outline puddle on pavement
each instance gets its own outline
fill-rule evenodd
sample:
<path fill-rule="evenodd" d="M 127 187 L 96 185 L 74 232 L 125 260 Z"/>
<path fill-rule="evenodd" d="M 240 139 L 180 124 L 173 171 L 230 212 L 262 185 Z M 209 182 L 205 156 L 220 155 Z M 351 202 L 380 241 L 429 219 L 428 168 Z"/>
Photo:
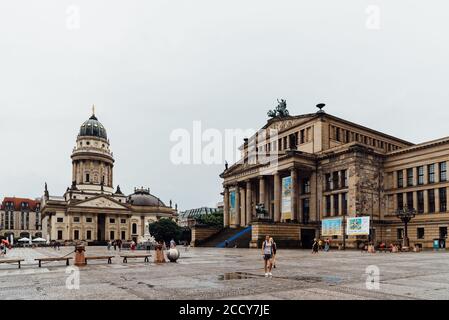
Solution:
<path fill-rule="evenodd" d="M 218 276 L 218 280 L 223 281 L 232 280 L 236 280 L 253 279 L 259 277 L 256 275 L 243 272 L 234 272 L 232 273 L 226 273 Z"/>
<path fill-rule="evenodd" d="M 341 279 L 337 277 L 326 276 L 326 277 L 302 276 L 295 276 L 291 277 L 285 276 L 274 276 L 271 278 L 278 279 L 291 280 L 309 283 L 317 283 L 324 282 L 332 284 L 337 284 L 341 282 Z M 226 273 L 218 276 L 218 281 L 237 280 L 242 280 L 260 278 L 265 276 L 263 275 L 259 275 L 243 272 L 233 272 L 231 273 Z"/>

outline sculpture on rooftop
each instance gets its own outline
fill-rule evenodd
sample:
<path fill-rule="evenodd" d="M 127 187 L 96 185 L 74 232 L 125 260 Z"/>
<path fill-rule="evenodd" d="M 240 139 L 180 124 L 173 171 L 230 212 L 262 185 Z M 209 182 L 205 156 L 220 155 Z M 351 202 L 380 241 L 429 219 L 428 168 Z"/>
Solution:
<path fill-rule="evenodd" d="M 268 111 L 267 115 L 272 118 L 277 118 L 287 117 L 289 116 L 289 112 L 287 109 L 287 105 L 286 100 L 282 99 L 281 100 L 277 99 L 278 105 L 275 109 L 271 110 Z"/>

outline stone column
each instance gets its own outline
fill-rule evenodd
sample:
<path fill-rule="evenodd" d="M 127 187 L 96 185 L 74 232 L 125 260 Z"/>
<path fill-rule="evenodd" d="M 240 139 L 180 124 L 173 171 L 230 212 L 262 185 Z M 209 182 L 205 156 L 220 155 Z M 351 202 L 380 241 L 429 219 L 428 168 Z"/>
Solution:
<path fill-rule="evenodd" d="M 419 168 L 415 167 L 413 169 L 413 186 L 417 186 L 418 184 L 418 169 Z"/>
<path fill-rule="evenodd" d="M 428 165 L 424 165 L 423 168 L 424 179 L 424 183 L 425 185 L 428 184 Z"/>
<path fill-rule="evenodd" d="M 397 184 L 398 178 L 398 176 L 397 171 L 394 171 L 393 174 L 393 182 L 392 184 L 393 188 L 398 188 L 398 182 Z"/>
<path fill-rule="evenodd" d="M 240 226 L 243 227 L 246 225 L 246 190 L 245 188 L 241 188 L 240 191 L 241 213 L 240 222 Z"/>
<path fill-rule="evenodd" d="M 265 177 L 264 176 L 260 176 L 259 179 L 259 202 L 260 204 L 264 204 L 265 210 L 269 210 L 266 199 L 267 198 L 266 195 L 265 191 L 266 189 Z"/>
<path fill-rule="evenodd" d="M 251 224 L 252 220 L 252 185 L 250 180 L 247 180 L 246 183 L 246 224 L 247 226 Z"/>
<path fill-rule="evenodd" d="M 291 204 L 292 220 L 296 222 L 297 221 L 299 221 L 298 204 L 298 198 L 299 194 L 298 181 L 297 169 L 293 167 L 293 168 L 290 169 L 292 184 L 292 195 Z"/>
<path fill-rule="evenodd" d="M 276 172 L 274 176 L 274 222 L 280 222 L 281 218 L 281 180 L 279 172 Z"/>
<path fill-rule="evenodd" d="M 338 215 L 343 215 L 343 195 L 341 192 L 339 195 L 338 193 L 339 201 Z"/>
<path fill-rule="evenodd" d="M 440 168 L 439 163 L 435 163 L 435 183 L 437 183 L 441 182 L 440 179 Z M 437 196 L 436 194 L 435 199 Z"/>
<path fill-rule="evenodd" d="M 230 218 L 229 205 L 229 187 L 225 187 L 224 190 L 224 228 L 229 227 Z"/>
<path fill-rule="evenodd" d="M 120 215 L 116 215 L 115 217 L 116 217 L 115 219 L 116 223 L 116 231 L 117 229 L 116 233 L 117 233 L 116 237 L 117 239 L 121 239 L 121 234 L 120 221 L 120 217 L 121 219 Z"/>
<path fill-rule="evenodd" d="M 413 192 L 413 206 L 416 211 L 418 208 L 418 192 L 414 191 L 416 192 Z"/>
<path fill-rule="evenodd" d="M 425 190 L 424 193 L 424 213 L 429 213 L 429 203 L 428 190 Z"/>
<path fill-rule="evenodd" d="M 240 207 L 240 189 L 238 185 L 237 185 L 235 189 L 235 226 L 240 226 L 240 216 L 241 212 Z"/>
<path fill-rule="evenodd" d="M 336 208 L 334 208 L 334 197 L 337 195 L 330 195 L 330 216 L 332 216 L 332 217 L 336 215 Z M 329 217 L 329 212 L 328 215 Z"/>
<path fill-rule="evenodd" d="M 434 190 L 435 198 L 435 213 L 439 213 L 440 211 L 440 197 L 439 190 L 438 188 Z M 438 177 L 439 179 L 439 176 Z"/>

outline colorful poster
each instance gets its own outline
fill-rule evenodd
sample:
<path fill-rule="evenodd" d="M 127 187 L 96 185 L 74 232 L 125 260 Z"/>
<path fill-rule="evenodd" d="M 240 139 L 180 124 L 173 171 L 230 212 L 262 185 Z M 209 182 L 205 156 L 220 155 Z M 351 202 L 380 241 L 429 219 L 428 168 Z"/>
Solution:
<path fill-rule="evenodd" d="M 346 233 L 348 235 L 369 235 L 370 231 L 370 217 L 366 216 L 364 217 L 357 217 L 347 218 L 347 222 Z"/>
<path fill-rule="evenodd" d="M 335 218 L 333 219 L 328 219 L 322 220 L 322 235 L 325 236 L 340 236 L 343 234 L 342 229 L 342 218 Z"/>
<path fill-rule="evenodd" d="M 292 219 L 292 212 L 291 208 L 292 200 L 292 181 L 290 176 L 282 179 L 282 201 L 281 212 L 282 216 L 281 219 L 285 221 L 285 220 Z"/>
<path fill-rule="evenodd" d="M 230 225 L 235 225 L 236 221 L 236 195 L 235 191 L 230 191 L 229 194 L 229 209 L 230 217 L 229 221 Z"/>

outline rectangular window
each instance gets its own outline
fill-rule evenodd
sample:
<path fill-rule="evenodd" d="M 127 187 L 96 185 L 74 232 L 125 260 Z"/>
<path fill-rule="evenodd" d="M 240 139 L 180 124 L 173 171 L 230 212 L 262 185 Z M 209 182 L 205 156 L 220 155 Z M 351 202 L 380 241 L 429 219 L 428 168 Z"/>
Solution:
<path fill-rule="evenodd" d="M 425 236 L 424 229 L 425 228 L 420 227 L 422 228 L 417 228 L 417 238 L 420 239 L 424 239 L 424 234 Z"/>
<path fill-rule="evenodd" d="M 414 179 L 413 172 L 413 168 L 409 168 L 408 170 L 407 168 L 407 185 L 408 187 L 413 186 L 413 177 Z"/>
<path fill-rule="evenodd" d="M 417 194 L 418 202 L 418 206 L 417 210 L 420 214 L 424 213 L 424 191 L 418 191 Z"/>
<path fill-rule="evenodd" d="M 74 240 L 79 240 L 79 230 L 74 230 Z"/>
<path fill-rule="evenodd" d="M 443 239 L 447 238 L 447 233 L 448 235 L 447 228 L 448 227 L 439 227 L 439 235 L 441 239 Z"/>
<path fill-rule="evenodd" d="M 309 178 L 305 178 L 303 181 L 303 190 L 302 188 L 303 194 L 309 194 L 310 192 L 310 180 Z"/>
<path fill-rule="evenodd" d="M 435 190 L 431 189 L 433 190 L 428 190 L 428 195 L 429 209 L 429 213 L 434 213 L 435 211 Z"/>
<path fill-rule="evenodd" d="M 418 185 L 423 185 L 424 183 L 424 168 L 425 167 L 421 166 L 417 168 L 418 176 Z"/>
<path fill-rule="evenodd" d="M 62 230 L 58 230 L 57 234 L 57 238 L 58 240 L 62 240 L 63 238 L 63 231 Z"/>
<path fill-rule="evenodd" d="M 340 215 L 339 208 L 339 196 L 338 194 L 334 194 L 333 196 L 334 206 L 334 215 Z"/>
<path fill-rule="evenodd" d="M 110 240 L 114 240 L 115 239 L 115 235 L 114 231 L 110 231 Z"/>
<path fill-rule="evenodd" d="M 397 231 L 397 238 L 398 240 L 402 240 L 404 235 L 404 229 L 400 228 L 398 228 Z"/>
<path fill-rule="evenodd" d="M 86 238 L 87 240 L 91 240 L 92 238 L 91 234 L 92 234 L 91 230 L 87 230 L 86 233 Z"/>
<path fill-rule="evenodd" d="M 342 214 L 344 215 L 347 215 L 348 209 L 347 207 L 348 205 L 347 193 L 343 193 L 342 196 L 342 212 L 343 210 Z"/>
<path fill-rule="evenodd" d="M 305 142 L 305 131 L 304 129 L 300 131 L 300 144 L 306 143 Z"/>
<path fill-rule="evenodd" d="M 435 183 L 435 166 L 436 165 L 432 164 L 428 166 L 428 183 Z"/>
<path fill-rule="evenodd" d="M 409 192 L 406 194 L 407 200 L 407 205 L 408 209 L 412 209 L 414 207 L 413 200 L 413 192 Z"/>
<path fill-rule="evenodd" d="M 73 222 L 78 223 L 80 222 L 80 217 L 73 217 Z"/>
<path fill-rule="evenodd" d="M 340 128 L 336 128 L 336 140 L 339 141 L 340 141 Z"/>
<path fill-rule="evenodd" d="M 333 188 L 334 190 L 339 189 L 339 172 L 333 172 L 333 179 L 332 184 L 333 182 Z"/>
<path fill-rule="evenodd" d="M 121 224 L 126 224 L 126 219 L 121 219 Z"/>
<path fill-rule="evenodd" d="M 303 216 L 303 223 L 307 224 L 309 220 L 310 208 L 310 201 L 307 197 L 306 199 L 303 199 L 302 204 L 303 204 L 302 208 L 303 208 L 302 212 Z"/>
<path fill-rule="evenodd" d="M 397 184 L 398 188 L 403 188 L 404 184 L 403 183 L 403 171 L 401 170 L 399 171 L 397 171 Z"/>
<path fill-rule="evenodd" d="M 87 223 L 91 223 L 92 222 L 92 218 L 90 217 L 86 217 L 86 221 Z"/>
<path fill-rule="evenodd" d="M 440 212 L 446 212 L 447 210 L 447 192 L 446 188 L 440 188 L 439 191 L 440 208 Z"/>
<path fill-rule="evenodd" d="M 325 197 L 326 201 L 326 216 L 330 216 L 331 212 L 331 195 L 330 197 L 329 195 Z"/>
<path fill-rule="evenodd" d="M 57 220 L 58 223 L 63 223 L 64 222 L 64 218 L 62 217 L 58 217 Z"/>
<path fill-rule="evenodd" d="M 397 194 L 397 200 L 398 206 L 398 210 L 403 210 L 404 206 L 403 199 L 403 194 Z"/>
<path fill-rule="evenodd" d="M 331 174 L 327 174 L 325 175 L 326 183 L 326 191 L 330 191 L 332 188 L 332 179 Z"/>
<path fill-rule="evenodd" d="M 87 184 L 88 183 L 90 182 L 90 175 L 88 174 L 86 174 L 86 180 L 85 178 Z"/>
<path fill-rule="evenodd" d="M 440 174 L 439 172 L 440 178 L 440 182 L 444 182 L 447 181 L 447 167 L 446 162 L 442 162 L 440 163 L 439 164 L 439 168 Z"/>
<path fill-rule="evenodd" d="M 115 224 L 115 219 L 114 218 L 110 218 L 109 220 L 110 224 Z"/>
<path fill-rule="evenodd" d="M 125 231 L 121 231 L 121 240 L 126 240 L 126 232 Z"/>

